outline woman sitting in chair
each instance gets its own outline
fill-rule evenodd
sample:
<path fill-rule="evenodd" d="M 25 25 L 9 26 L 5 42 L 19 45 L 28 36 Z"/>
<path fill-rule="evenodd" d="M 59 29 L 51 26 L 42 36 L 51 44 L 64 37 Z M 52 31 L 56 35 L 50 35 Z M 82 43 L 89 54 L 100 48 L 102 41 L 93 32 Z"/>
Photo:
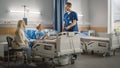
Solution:
<path fill-rule="evenodd" d="M 17 25 L 17 29 L 15 33 L 15 40 L 18 45 L 19 48 L 23 49 L 23 51 L 25 51 L 27 55 L 27 59 L 28 63 L 31 63 L 31 48 L 29 48 L 28 43 L 29 41 L 25 35 L 24 29 L 25 31 L 25 26 L 26 26 L 24 21 L 23 20 L 19 20 Z"/>

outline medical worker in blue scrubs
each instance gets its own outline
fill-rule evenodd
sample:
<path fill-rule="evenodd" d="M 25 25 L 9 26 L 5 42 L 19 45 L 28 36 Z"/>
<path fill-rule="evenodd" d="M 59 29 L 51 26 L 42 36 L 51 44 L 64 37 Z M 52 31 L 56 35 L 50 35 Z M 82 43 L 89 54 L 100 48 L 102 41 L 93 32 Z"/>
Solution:
<path fill-rule="evenodd" d="M 64 31 L 69 32 L 78 31 L 78 27 L 77 20 L 78 22 L 78 17 L 76 12 L 71 10 L 72 4 L 69 2 L 68 1 L 65 5 L 66 13 L 64 14 L 64 18 L 63 29 Z"/>
<path fill-rule="evenodd" d="M 37 27 L 37 31 L 35 33 L 37 41 L 38 40 L 42 40 L 46 39 L 48 35 L 46 31 L 44 31 L 42 25 L 40 23 Z"/>

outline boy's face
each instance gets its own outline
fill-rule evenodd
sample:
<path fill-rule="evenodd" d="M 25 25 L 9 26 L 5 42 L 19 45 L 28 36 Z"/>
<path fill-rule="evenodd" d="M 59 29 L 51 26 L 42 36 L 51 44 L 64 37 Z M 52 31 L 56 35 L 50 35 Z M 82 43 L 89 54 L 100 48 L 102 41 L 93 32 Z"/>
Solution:
<path fill-rule="evenodd" d="M 42 25 L 40 25 L 38 30 L 42 30 L 43 26 L 42 28 Z"/>

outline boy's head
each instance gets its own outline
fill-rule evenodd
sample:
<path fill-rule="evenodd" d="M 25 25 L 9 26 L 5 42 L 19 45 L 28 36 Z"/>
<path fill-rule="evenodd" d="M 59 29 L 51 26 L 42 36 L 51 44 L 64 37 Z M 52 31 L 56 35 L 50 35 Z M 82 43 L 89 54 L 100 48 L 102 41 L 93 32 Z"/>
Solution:
<path fill-rule="evenodd" d="M 42 30 L 42 25 L 40 24 L 36 27 L 37 29 L 38 30 Z"/>

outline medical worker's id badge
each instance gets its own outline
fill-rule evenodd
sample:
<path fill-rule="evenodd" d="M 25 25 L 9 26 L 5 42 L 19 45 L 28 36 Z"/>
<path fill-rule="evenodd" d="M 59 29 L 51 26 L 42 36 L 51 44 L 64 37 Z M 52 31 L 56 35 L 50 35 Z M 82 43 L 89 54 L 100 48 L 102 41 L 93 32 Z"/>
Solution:
<path fill-rule="evenodd" d="M 69 21 L 70 25 L 72 22 L 73 21 Z"/>

